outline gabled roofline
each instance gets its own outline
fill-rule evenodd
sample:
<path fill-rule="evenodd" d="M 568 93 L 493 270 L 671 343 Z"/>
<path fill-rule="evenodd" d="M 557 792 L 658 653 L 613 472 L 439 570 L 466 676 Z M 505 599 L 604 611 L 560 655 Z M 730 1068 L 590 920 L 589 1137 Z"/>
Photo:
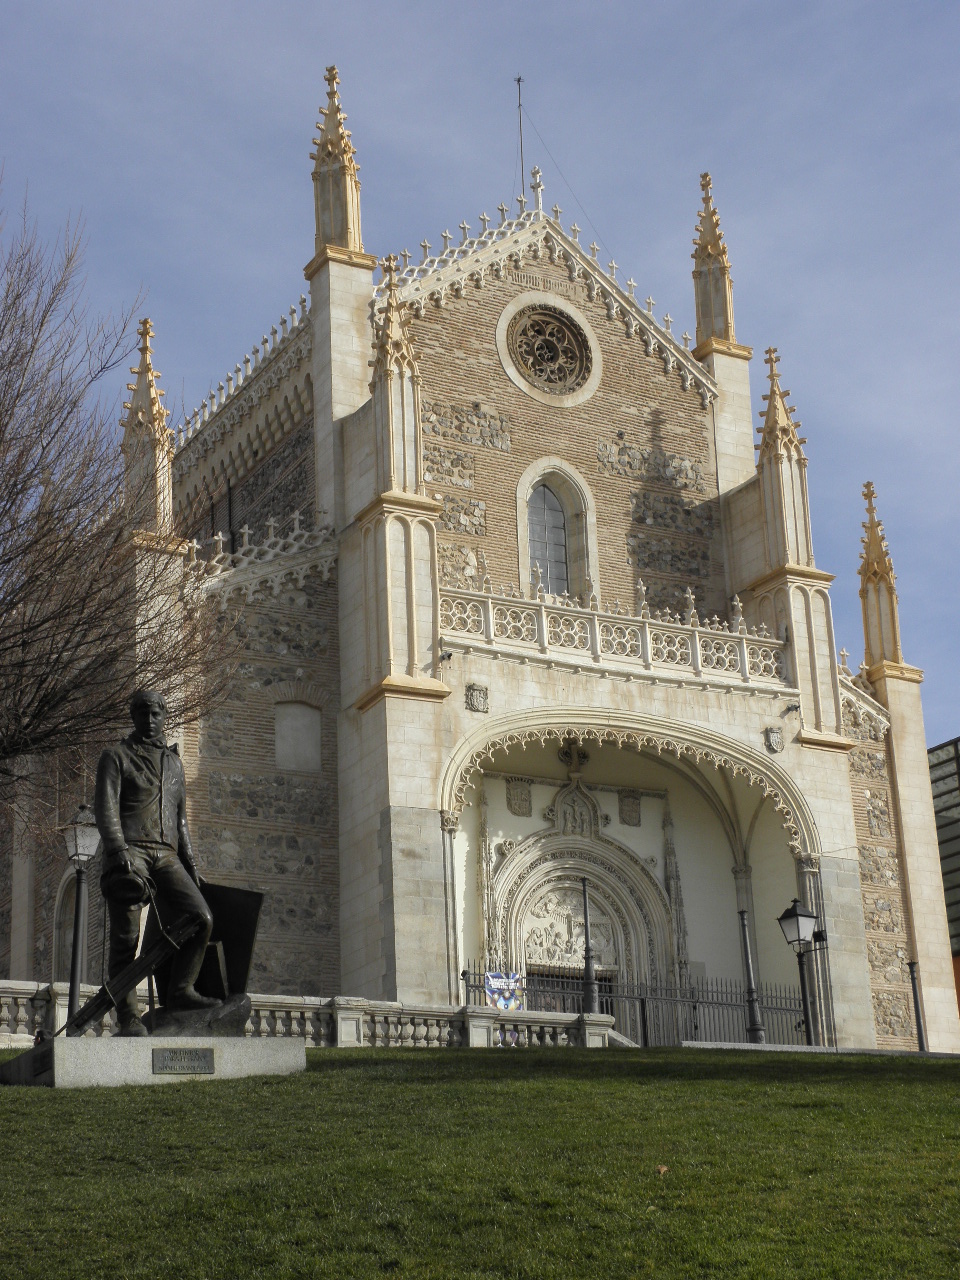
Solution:
<path fill-rule="evenodd" d="M 482 287 L 487 269 L 500 269 L 516 250 L 537 239 L 547 245 L 552 261 L 563 260 L 572 281 L 583 279 L 591 302 L 598 294 L 606 306 L 608 319 L 621 321 L 629 338 L 638 333 L 648 355 L 659 353 L 668 372 L 677 367 L 685 390 L 693 384 L 700 393 L 704 407 L 718 396 L 718 383 L 685 346 L 678 342 L 669 329 L 660 325 L 612 275 L 604 274 L 596 261 L 543 210 L 535 208 L 487 229 L 479 237 L 463 239 L 459 245 L 448 247 L 441 255 L 425 257 L 421 263 L 407 266 L 397 274 L 398 294 L 417 316 L 422 315 L 428 300 L 441 307 L 448 293 L 460 297 L 467 282 L 478 288 Z M 379 283 L 374 290 L 375 308 L 385 302 L 385 282 Z"/>

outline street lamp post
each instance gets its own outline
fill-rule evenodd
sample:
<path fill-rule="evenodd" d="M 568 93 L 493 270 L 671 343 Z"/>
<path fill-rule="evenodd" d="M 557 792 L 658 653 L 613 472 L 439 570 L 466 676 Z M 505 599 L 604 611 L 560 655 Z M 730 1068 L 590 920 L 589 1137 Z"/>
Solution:
<path fill-rule="evenodd" d="M 589 1014 L 599 1014 L 599 995 L 590 936 L 589 913 L 587 890 L 587 879 L 583 876 L 582 881 L 584 916 L 584 941 L 585 945 L 584 958 L 583 1003 L 583 1012 Z"/>
<path fill-rule="evenodd" d="M 790 907 L 778 917 L 778 922 L 786 940 L 795 950 L 798 960 L 801 995 L 806 1043 L 810 1046 L 814 1045 L 813 1032 L 813 1023 L 808 989 L 805 962 L 806 951 L 812 947 L 816 929 L 816 915 L 801 905 L 799 899 L 794 898 Z"/>
<path fill-rule="evenodd" d="M 63 829 L 68 858 L 74 868 L 76 877 L 75 907 L 68 1005 L 68 1018 L 78 1011 L 83 944 L 86 929 L 87 907 L 87 889 L 86 876 L 87 864 L 95 857 L 99 843 L 99 834 L 96 827 L 93 811 L 88 805 L 82 804 L 70 824 L 66 825 Z"/>
<path fill-rule="evenodd" d="M 749 936 L 748 914 L 745 908 L 738 911 L 740 922 L 742 943 L 747 983 L 747 1030 L 748 1042 L 761 1044 L 765 1043 L 765 1030 L 762 1019 L 755 980 Z"/>

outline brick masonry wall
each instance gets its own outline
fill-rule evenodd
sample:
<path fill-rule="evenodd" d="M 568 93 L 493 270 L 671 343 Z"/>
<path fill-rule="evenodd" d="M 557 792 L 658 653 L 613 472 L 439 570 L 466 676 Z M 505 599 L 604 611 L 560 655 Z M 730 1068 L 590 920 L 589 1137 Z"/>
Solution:
<path fill-rule="evenodd" d="M 609 321 L 601 301 L 589 302 L 586 289 L 545 257 L 517 272 L 505 271 L 501 281 L 488 277 L 483 289 L 465 288 L 462 298 L 448 297 L 441 308 L 428 303 L 422 316 L 412 320 L 412 334 L 422 378 L 424 461 L 427 493 L 439 493 L 444 503 L 439 535 L 440 580 L 446 585 L 477 586 L 486 570 L 494 585 L 529 587 L 526 565 L 518 578 L 517 484 L 528 465 L 540 457 L 557 454 L 577 468 L 592 490 L 597 509 L 600 590 L 603 600 L 634 606 L 637 574 L 643 577 L 651 607 L 679 608 L 686 585 L 693 586 L 701 612 L 725 612 L 715 458 L 709 417 L 695 389 L 683 391 L 677 370 L 666 374 L 661 358 L 646 355 L 639 337 L 627 338 L 622 321 Z M 540 404 L 514 385 L 502 368 L 495 341 L 497 321 L 507 302 L 530 289 L 556 292 L 558 308 L 568 296 L 590 321 L 601 348 L 604 371 L 595 394 L 575 408 Z"/>
<path fill-rule="evenodd" d="M 876 738 L 866 723 L 860 725 L 847 713 L 844 719 L 845 732 L 860 744 L 849 756 L 851 791 L 857 835 L 866 942 L 878 1048 L 916 1048 L 916 1037 L 908 963 L 909 951 L 902 887 L 902 867 L 896 818 L 891 800 L 885 742 Z"/>

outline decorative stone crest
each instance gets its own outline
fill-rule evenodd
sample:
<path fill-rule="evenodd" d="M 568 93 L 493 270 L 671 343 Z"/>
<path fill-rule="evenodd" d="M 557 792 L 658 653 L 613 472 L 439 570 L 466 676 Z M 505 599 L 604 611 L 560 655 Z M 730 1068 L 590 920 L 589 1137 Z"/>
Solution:
<path fill-rule="evenodd" d="M 767 750 L 773 753 L 779 753 L 783 751 L 785 746 L 785 741 L 782 727 L 778 725 L 772 725 L 764 729 L 764 740 Z"/>
<path fill-rule="evenodd" d="M 641 795 L 639 791 L 626 789 L 619 789 L 618 794 L 619 818 L 620 823 L 625 826 L 637 827 L 641 826 Z"/>
<path fill-rule="evenodd" d="M 531 785 L 528 779 L 513 776 L 506 778 L 506 801 L 508 810 L 513 816 L 528 817 L 532 816 L 532 808 Z"/>
<path fill-rule="evenodd" d="M 489 691 L 487 687 L 476 684 L 468 684 L 465 690 L 465 703 L 466 709 L 474 712 L 489 713 Z"/>

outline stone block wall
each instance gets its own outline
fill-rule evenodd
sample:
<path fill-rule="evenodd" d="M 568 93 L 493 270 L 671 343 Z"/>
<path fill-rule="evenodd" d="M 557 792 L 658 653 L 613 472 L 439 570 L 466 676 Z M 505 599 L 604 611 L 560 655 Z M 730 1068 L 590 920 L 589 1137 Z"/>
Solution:
<path fill-rule="evenodd" d="M 885 741 L 867 721 L 859 725 L 849 713 L 845 718 L 845 731 L 859 743 L 849 757 L 851 793 L 856 827 L 867 954 L 878 1048 L 916 1048 L 916 1034 L 908 963 L 910 955 L 905 908 L 902 889 L 903 878 L 897 826 L 888 777 L 888 765 Z"/>
<path fill-rule="evenodd" d="M 187 749 L 189 809 L 192 832 L 202 874 L 214 881 L 262 890 L 265 895 L 249 988 L 284 994 L 317 995 L 338 992 L 340 970 L 337 769 L 337 714 L 339 706 L 339 662 L 336 573 L 325 583 L 318 574 L 309 574 L 301 587 L 289 586 L 248 606 L 238 626 L 245 651 L 226 701 L 190 734 Z M 320 713 L 320 771 L 296 771 L 277 768 L 275 741 L 275 706 L 281 702 L 299 702 L 315 707 Z"/>

